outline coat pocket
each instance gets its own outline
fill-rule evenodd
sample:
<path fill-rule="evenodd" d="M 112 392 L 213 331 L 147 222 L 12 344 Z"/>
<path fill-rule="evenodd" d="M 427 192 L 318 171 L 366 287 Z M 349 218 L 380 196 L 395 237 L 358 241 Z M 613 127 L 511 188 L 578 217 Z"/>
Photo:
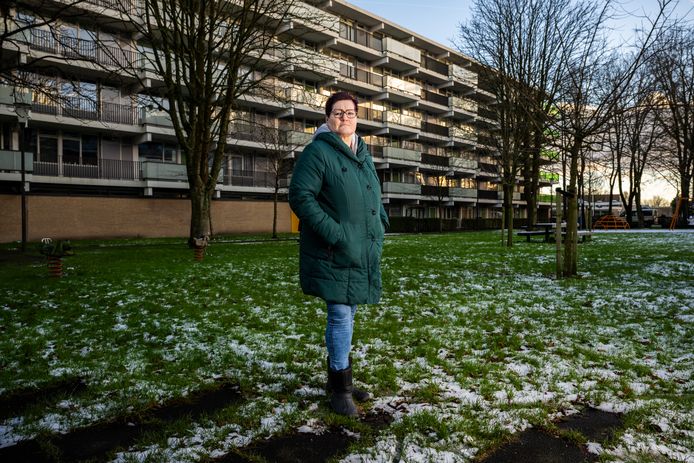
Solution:
<path fill-rule="evenodd" d="M 332 260 L 337 267 L 359 267 L 361 264 L 360 253 L 361 247 L 358 243 L 343 241 L 339 241 L 332 249 Z"/>

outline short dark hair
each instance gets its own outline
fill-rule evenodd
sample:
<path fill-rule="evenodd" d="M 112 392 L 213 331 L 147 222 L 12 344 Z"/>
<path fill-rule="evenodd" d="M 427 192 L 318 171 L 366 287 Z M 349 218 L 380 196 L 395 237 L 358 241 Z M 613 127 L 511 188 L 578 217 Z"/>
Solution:
<path fill-rule="evenodd" d="M 339 101 L 346 100 L 351 100 L 354 104 L 355 110 L 359 109 L 358 108 L 358 101 L 356 97 L 347 92 L 338 92 L 331 95 L 328 99 L 326 103 L 325 112 L 327 117 L 329 117 L 332 111 L 334 104 Z"/>

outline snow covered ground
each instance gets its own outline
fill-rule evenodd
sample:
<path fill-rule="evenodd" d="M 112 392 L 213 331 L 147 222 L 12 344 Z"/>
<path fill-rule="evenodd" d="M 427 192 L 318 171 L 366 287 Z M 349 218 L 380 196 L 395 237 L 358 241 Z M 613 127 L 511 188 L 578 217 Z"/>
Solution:
<path fill-rule="evenodd" d="M 559 281 L 554 278 L 554 246 L 541 243 L 519 243 L 510 251 L 498 246 L 498 233 L 390 236 L 383 257 L 384 296 L 381 304 L 358 308 L 353 351 L 356 383 L 376 396 L 366 409 L 392 414 L 396 421 L 343 458 L 342 462 L 468 462 L 508 434 L 549 423 L 588 406 L 626 414 L 626 428 L 607 444 L 588 443 L 587 447 L 607 461 L 641 462 L 650 461 L 694 462 L 694 233 L 649 232 L 597 233 L 591 242 L 579 245 L 579 278 Z M 136 411 L 222 380 L 238 381 L 246 399 L 219 413 L 117 454 L 114 461 L 197 461 L 204 455 L 216 457 L 260 439 L 289 432 L 321 432 L 336 423 L 324 402 L 324 310 L 322 302 L 301 295 L 298 289 L 296 243 L 292 242 L 216 245 L 202 264 L 148 267 L 146 254 L 128 275 L 81 271 L 105 249 L 78 251 L 63 281 L 43 286 L 0 285 L 0 315 L 4 329 L 0 346 L 4 358 L 0 394 L 66 377 L 85 378 L 88 393 L 48 400 L 0 422 L 0 447 L 46 432 L 57 433 Z M 339 422 L 346 432 L 360 434 L 359 423 Z"/>

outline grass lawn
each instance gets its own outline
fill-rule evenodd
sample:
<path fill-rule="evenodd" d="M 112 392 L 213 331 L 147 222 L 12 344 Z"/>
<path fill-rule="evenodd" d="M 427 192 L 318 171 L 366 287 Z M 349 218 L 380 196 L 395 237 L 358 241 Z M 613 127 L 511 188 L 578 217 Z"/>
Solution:
<path fill-rule="evenodd" d="M 344 462 L 391 461 L 397 451 L 403 461 L 467 462 L 528 427 L 552 428 L 552 421 L 588 406 L 624 414 L 624 427 L 607 443 L 590 446 L 602 461 L 649 462 L 694 462 L 694 233 L 595 234 L 591 242 L 579 245 L 579 278 L 555 281 L 554 245 L 519 241 L 511 250 L 500 247 L 498 232 L 387 236 L 383 259 L 384 295 L 381 304 L 358 308 L 354 344 L 355 382 L 376 396 L 364 409 L 391 414 L 395 421 L 381 431 L 370 431 L 359 420 L 340 418 L 329 411 L 325 398 L 324 303 L 301 293 L 298 282 L 298 247 L 296 241 L 214 243 L 203 262 L 194 262 L 192 250 L 170 240 L 73 243 L 76 255 L 65 259 L 66 277 L 49 279 L 44 260 L 4 260 L 0 266 L 0 399 L 7 403 L 32 391 L 54 391 L 0 417 L 0 447 L 128 416 L 144 414 L 158 405 L 226 383 L 238 384 L 243 398 L 209 414 L 172 421 L 109 457 L 117 461 L 193 461 L 217 456 L 269 436 L 339 427 L 362 436 L 342 457 Z M 59 384 L 82 382 L 77 392 Z"/>

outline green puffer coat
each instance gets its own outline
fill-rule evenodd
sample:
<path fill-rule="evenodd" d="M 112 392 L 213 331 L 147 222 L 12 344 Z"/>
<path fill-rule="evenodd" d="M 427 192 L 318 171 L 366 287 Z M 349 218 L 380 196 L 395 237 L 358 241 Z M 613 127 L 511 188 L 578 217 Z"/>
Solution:
<path fill-rule="evenodd" d="M 380 184 L 371 157 L 363 140 L 359 137 L 356 155 L 334 132 L 318 133 L 313 141 L 303 151 L 294 169 L 289 190 L 289 200 L 291 208 L 300 220 L 300 275 L 301 287 L 305 294 L 318 296 L 328 302 L 349 304 L 378 303 L 381 293 L 381 277 L 380 264 L 385 230 L 388 226 L 388 219 L 381 202 Z"/>

